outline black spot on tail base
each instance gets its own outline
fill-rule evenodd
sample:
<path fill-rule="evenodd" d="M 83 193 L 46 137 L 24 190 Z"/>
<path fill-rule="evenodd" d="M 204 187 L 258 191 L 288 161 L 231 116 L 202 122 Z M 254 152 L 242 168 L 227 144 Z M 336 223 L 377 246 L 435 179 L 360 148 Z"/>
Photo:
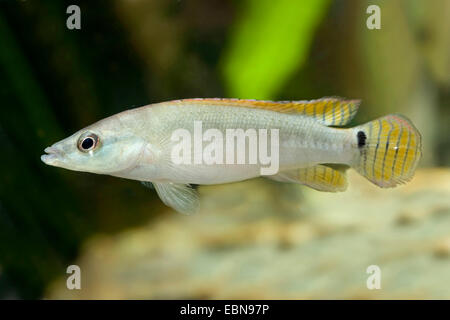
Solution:
<path fill-rule="evenodd" d="M 358 144 L 358 148 L 361 148 L 365 146 L 366 145 L 366 141 L 367 137 L 365 133 L 363 131 L 359 131 L 357 134 Z"/>

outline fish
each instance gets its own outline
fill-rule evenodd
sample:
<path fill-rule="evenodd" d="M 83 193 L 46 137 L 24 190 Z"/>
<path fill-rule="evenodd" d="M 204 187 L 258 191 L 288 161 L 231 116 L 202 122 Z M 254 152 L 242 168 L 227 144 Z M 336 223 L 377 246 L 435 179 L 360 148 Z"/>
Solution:
<path fill-rule="evenodd" d="M 163 203 L 179 212 L 186 214 L 197 212 L 200 204 L 198 192 L 192 185 L 211 185 L 241 181 L 262 176 L 276 181 L 301 184 L 319 191 L 330 192 L 343 192 L 347 187 L 346 171 L 351 168 L 381 188 L 395 187 L 411 180 L 421 157 L 422 151 L 421 135 L 409 119 L 399 114 L 391 114 L 354 127 L 346 128 L 358 111 L 361 100 L 335 97 L 326 97 L 321 99 L 294 101 L 275 101 L 225 98 L 200 98 L 176 100 L 152 104 L 124 111 L 101 120 L 46 148 L 40 159 L 46 164 L 71 170 L 100 174 L 141 181 L 145 185 L 155 189 Z M 246 135 L 240 145 L 246 157 L 250 158 L 256 149 L 251 149 L 250 133 L 259 133 L 261 139 L 270 132 L 270 143 L 266 142 L 266 147 L 270 147 L 272 159 L 277 158 L 276 170 L 262 175 L 263 169 L 268 170 L 267 161 L 231 163 L 220 161 L 228 156 L 215 149 L 211 154 L 217 153 L 214 161 L 174 162 L 174 151 L 177 147 L 193 158 L 200 154 L 200 160 L 205 154 L 205 145 L 215 143 L 216 148 L 225 140 L 219 133 L 227 134 L 232 129 L 239 129 Z M 201 137 L 201 141 L 182 141 L 179 136 L 174 138 L 174 132 L 196 135 L 199 124 L 205 133 L 214 129 L 215 135 Z M 223 153 L 231 152 L 229 148 L 222 148 Z M 263 149 L 260 143 L 258 151 Z"/>

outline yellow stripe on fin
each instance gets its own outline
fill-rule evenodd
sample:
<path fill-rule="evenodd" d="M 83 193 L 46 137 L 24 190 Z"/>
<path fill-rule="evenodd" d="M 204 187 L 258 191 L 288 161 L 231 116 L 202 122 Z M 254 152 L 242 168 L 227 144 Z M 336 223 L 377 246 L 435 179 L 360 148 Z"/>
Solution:
<path fill-rule="evenodd" d="M 399 115 L 388 115 L 353 129 L 357 138 L 357 142 L 359 153 L 353 165 L 358 172 L 375 184 L 381 187 L 394 187 L 399 184 L 409 181 L 413 176 L 416 168 L 421 157 L 421 135 L 411 122 L 406 117 Z"/>
<path fill-rule="evenodd" d="M 187 99 L 172 101 L 170 103 L 208 105 L 253 108 L 268 110 L 277 112 L 297 114 L 311 117 L 327 126 L 342 126 L 347 124 L 352 120 L 356 113 L 360 104 L 360 100 L 348 100 L 333 97 L 306 101 L 274 101 L 262 100 L 215 98 L 207 98 Z"/>
<path fill-rule="evenodd" d="M 319 191 L 332 192 L 338 192 L 345 191 L 347 187 L 347 181 L 345 172 L 346 168 L 335 169 L 325 165 L 316 165 L 316 166 L 279 172 L 277 175 L 266 177 L 281 182 L 289 182 L 302 184 Z"/>

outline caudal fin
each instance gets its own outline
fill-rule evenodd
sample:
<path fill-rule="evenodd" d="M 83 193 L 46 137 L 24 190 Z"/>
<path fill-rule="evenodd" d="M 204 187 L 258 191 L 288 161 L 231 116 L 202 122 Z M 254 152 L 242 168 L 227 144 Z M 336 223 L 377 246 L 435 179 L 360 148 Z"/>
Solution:
<path fill-rule="evenodd" d="M 421 136 L 410 120 L 403 116 L 395 114 L 386 116 L 354 128 L 357 140 L 359 155 L 354 161 L 353 166 L 359 173 L 375 184 L 384 188 L 393 187 L 411 180 L 421 156 Z"/>

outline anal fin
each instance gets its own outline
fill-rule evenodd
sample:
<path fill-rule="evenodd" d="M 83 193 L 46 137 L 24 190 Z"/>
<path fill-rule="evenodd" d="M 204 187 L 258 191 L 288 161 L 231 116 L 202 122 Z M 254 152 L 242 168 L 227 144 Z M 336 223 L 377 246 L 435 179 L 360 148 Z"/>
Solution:
<path fill-rule="evenodd" d="M 326 165 L 317 165 L 312 167 L 289 170 L 280 172 L 276 175 L 267 177 L 271 179 L 282 182 L 289 182 L 302 184 L 319 191 L 332 192 L 338 192 L 345 191 L 347 187 L 347 180 L 345 172 L 347 167 L 336 166 L 333 168 Z"/>

